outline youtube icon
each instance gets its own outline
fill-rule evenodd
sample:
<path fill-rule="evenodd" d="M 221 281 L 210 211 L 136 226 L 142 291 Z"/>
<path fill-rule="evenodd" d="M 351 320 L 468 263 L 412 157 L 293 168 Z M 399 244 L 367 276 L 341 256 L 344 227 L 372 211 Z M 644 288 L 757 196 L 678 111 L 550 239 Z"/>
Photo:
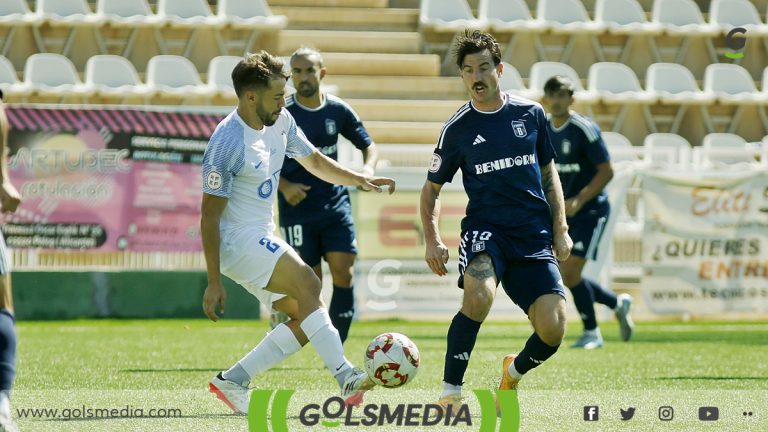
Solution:
<path fill-rule="evenodd" d="M 700 421 L 717 421 L 719 418 L 719 407 L 699 407 L 698 416 Z"/>

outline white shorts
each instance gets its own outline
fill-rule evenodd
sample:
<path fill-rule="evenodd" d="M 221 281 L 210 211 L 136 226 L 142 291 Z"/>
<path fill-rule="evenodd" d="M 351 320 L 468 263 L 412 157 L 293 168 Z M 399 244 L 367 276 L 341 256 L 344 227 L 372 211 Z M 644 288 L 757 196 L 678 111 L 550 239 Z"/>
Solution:
<path fill-rule="evenodd" d="M 287 296 L 268 291 L 265 289 L 268 284 L 278 260 L 291 247 L 282 239 L 272 234 L 266 234 L 261 230 L 243 231 L 238 229 L 237 233 L 222 234 L 222 240 L 220 256 L 220 267 L 222 273 L 245 288 L 250 293 L 256 297 L 261 303 L 270 308 L 273 302 Z"/>

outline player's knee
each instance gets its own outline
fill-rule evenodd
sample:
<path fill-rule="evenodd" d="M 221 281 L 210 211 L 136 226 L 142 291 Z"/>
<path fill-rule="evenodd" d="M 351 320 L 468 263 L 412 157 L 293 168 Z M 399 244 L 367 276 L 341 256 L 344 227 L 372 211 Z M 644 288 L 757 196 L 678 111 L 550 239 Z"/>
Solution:
<path fill-rule="evenodd" d="M 297 300 L 301 301 L 305 299 L 319 299 L 321 294 L 321 282 L 310 267 L 306 266 L 302 269 L 302 273 L 298 282 L 301 295 Z"/>
<path fill-rule="evenodd" d="M 484 321 L 490 311 L 493 301 L 493 296 L 485 290 L 477 290 L 468 295 L 465 293 L 462 310 L 463 313 L 473 320 L 480 322 Z"/>
<path fill-rule="evenodd" d="M 573 288 L 581 282 L 581 274 L 580 272 L 566 266 L 561 267 L 561 276 L 563 280 L 564 285 L 569 288 Z"/>
<path fill-rule="evenodd" d="M 333 283 L 335 286 L 348 287 L 352 286 L 353 272 L 353 268 L 346 266 L 336 266 L 336 268 L 332 267 L 330 269 L 332 277 Z"/>

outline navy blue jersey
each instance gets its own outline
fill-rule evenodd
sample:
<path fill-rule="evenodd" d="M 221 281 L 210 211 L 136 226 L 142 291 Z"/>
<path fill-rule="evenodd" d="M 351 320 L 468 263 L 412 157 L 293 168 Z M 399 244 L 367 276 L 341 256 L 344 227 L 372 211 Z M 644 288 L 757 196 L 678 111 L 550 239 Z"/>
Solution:
<path fill-rule="evenodd" d="M 563 126 L 557 129 L 552 124 L 551 119 L 548 118 L 550 139 L 557 153 L 556 163 L 564 194 L 566 199 L 576 196 L 582 189 L 590 183 L 596 174 L 596 166 L 609 160 L 609 155 L 598 126 L 588 118 L 577 113 L 573 113 Z M 603 210 L 607 208 L 607 195 L 604 189 L 592 200 L 584 205 L 576 216 L 595 210 Z"/>
<path fill-rule="evenodd" d="M 337 97 L 326 94 L 324 103 L 319 108 L 311 109 L 300 105 L 293 94 L 286 99 L 286 107 L 308 139 L 319 151 L 334 160 L 338 160 L 337 143 L 339 134 L 345 137 L 356 147 L 361 150 L 367 148 L 372 142 L 360 119 L 350 106 Z M 296 160 L 285 158 L 281 176 L 292 182 L 296 182 L 311 186 L 305 199 L 296 206 L 289 205 L 282 194 L 278 194 L 280 225 L 286 225 L 316 219 L 322 216 L 324 211 L 349 211 L 349 197 L 346 187 L 328 183 L 309 173 Z"/>
<path fill-rule="evenodd" d="M 428 180 L 440 184 L 450 182 L 457 170 L 461 168 L 464 188 L 469 200 L 462 228 L 479 223 L 494 226 L 525 242 L 534 241 L 539 244 L 546 242 L 551 246 L 552 232 L 552 220 L 550 208 L 542 189 L 540 167 L 548 164 L 554 159 L 554 151 L 547 133 L 547 123 L 541 104 L 503 93 L 504 103 L 497 111 L 488 113 L 476 110 L 470 102 L 462 106 L 444 125 L 430 164 Z"/>

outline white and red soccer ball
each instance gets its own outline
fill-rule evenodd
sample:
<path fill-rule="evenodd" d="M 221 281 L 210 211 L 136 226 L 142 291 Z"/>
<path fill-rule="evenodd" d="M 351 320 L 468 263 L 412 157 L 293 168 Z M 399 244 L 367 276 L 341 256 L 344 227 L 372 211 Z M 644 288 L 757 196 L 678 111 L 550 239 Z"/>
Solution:
<path fill-rule="evenodd" d="M 392 388 L 401 386 L 413 380 L 417 373 L 420 362 L 420 356 L 417 346 L 406 336 L 399 333 L 390 332 L 381 334 L 373 339 L 366 350 L 364 362 L 367 373 L 374 382 L 379 385 Z"/>

